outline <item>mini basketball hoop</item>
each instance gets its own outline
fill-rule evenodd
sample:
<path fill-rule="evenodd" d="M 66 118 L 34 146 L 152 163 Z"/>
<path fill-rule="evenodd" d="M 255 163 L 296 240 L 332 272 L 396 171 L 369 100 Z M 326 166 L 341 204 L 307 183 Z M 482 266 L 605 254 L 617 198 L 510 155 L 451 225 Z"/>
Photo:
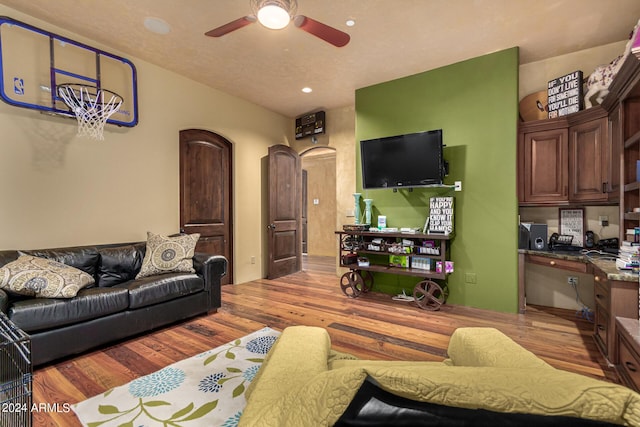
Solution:
<path fill-rule="evenodd" d="M 57 91 L 58 95 L 75 115 L 78 123 L 78 136 L 86 136 L 98 140 L 104 140 L 103 131 L 104 126 L 109 117 L 118 111 L 123 102 L 123 98 L 114 92 L 104 89 L 99 89 L 94 86 L 72 83 L 57 85 Z M 104 101 L 110 97 L 106 102 Z"/>

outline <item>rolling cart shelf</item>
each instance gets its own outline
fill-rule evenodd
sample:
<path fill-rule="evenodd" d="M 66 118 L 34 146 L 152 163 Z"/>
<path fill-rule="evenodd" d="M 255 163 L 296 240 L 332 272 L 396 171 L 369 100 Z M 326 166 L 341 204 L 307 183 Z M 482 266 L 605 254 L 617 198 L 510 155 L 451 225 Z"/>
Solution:
<path fill-rule="evenodd" d="M 414 288 L 413 297 L 418 307 L 431 311 L 438 310 L 446 300 L 447 292 L 446 283 L 438 284 L 433 279 L 445 281 L 447 276 L 445 265 L 447 260 L 448 248 L 447 242 L 452 239 L 454 235 L 396 232 L 353 231 L 335 231 L 339 238 L 340 266 L 351 270 L 341 276 L 340 285 L 343 293 L 350 298 L 356 298 L 372 289 L 374 279 L 372 272 L 393 274 L 423 278 Z M 392 265 L 390 258 L 395 256 L 402 265 Z M 360 262 L 362 257 L 371 258 L 366 265 Z M 440 263 L 442 271 L 436 272 L 436 263 Z M 414 268 L 410 266 L 419 263 L 423 268 Z M 371 244 L 375 246 L 376 250 L 370 248 Z M 424 268 L 426 263 L 431 269 Z"/>
<path fill-rule="evenodd" d="M 341 267 L 374 272 L 387 273 L 408 276 L 438 279 L 444 280 L 446 277 L 446 273 L 440 273 L 430 272 L 430 270 L 406 268 L 401 267 L 380 265 L 360 266 L 352 264 L 348 265 L 341 263 Z"/>

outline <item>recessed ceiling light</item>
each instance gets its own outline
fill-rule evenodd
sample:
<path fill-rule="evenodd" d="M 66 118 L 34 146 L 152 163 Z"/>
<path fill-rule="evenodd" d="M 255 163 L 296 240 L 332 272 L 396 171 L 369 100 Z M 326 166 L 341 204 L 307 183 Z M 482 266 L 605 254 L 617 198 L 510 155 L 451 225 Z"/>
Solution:
<path fill-rule="evenodd" d="M 170 32 L 171 28 L 169 24 L 165 21 L 159 18 L 155 17 L 148 17 L 144 19 L 144 25 L 146 29 L 154 33 L 159 34 L 166 34 Z"/>
<path fill-rule="evenodd" d="M 302 87 L 302 92 L 306 93 L 310 93 L 312 92 L 312 88 L 308 87 L 304 87 L 303 89 Z"/>
<path fill-rule="evenodd" d="M 346 21 L 346 25 L 349 27 L 353 27 L 355 24 L 355 20 L 353 19 L 349 19 Z"/>

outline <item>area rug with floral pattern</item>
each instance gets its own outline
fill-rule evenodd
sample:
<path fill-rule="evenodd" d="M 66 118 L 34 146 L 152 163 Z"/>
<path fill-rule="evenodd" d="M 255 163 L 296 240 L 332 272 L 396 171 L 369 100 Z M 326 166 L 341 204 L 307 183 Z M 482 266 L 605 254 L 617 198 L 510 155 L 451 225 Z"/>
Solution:
<path fill-rule="evenodd" d="M 73 405 L 73 409 L 84 426 L 91 427 L 125 426 L 138 427 L 169 426 L 223 426 L 227 427 L 236 426 L 246 402 L 243 394 L 260 367 L 265 356 L 281 332 L 268 328 L 264 328 L 239 339 L 168 366 L 160 370 Z"/>

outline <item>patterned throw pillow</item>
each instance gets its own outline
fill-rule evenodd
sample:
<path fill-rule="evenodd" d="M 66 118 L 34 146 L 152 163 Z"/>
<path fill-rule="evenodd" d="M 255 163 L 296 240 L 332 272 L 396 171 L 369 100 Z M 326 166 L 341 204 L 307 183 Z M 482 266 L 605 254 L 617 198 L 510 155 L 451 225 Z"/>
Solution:
<path fill-rule="evenodd" d="M 18 259 L 7 264 L 0 268 L 0 288 L 14 294 L 29 296 L 34 296 L 38 298 L 74 298 L 79 290 L 94 283 L 94 278 L 90 275 L 83 271 L 56 261 L 22 254 Z"/>
<path fill-rule="evenodd" d="M 200 236 L 198 233 L 178 236 L 174 237 L 168 237 L 148 232 L 146 251 L 140 272 L 137 274 L 136 279 L 161 274 L 177 272 L 186 272 L 193 273 L 193 258 L 196 244 Z"/>

